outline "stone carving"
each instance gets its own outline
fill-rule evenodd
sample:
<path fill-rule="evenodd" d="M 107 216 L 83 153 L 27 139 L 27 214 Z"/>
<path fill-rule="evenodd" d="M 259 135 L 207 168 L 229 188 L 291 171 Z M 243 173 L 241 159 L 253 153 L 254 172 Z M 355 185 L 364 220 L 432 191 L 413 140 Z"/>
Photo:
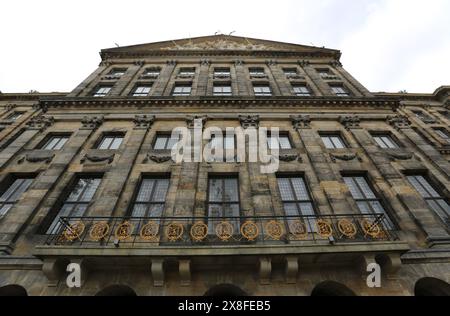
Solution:
<path fill-rule="evenodd" d="M 409 160 L 413 158 L 414 156 L 415 155 L 411 152 L 404 152 L 398 153 L 400 152 L 394 152 L 392 151 L 388 153 L 392 161 L 393 160 Z"/>
<path fill-rule="evenodd" d="M 259 128 L 259 115 L 249 115 L 245 116 L 243 115 L 239 115 L 239 118 L 241 126 L 245 129 L 252 128 Z"/>
<path fill-rule="evenodd" d="M 387 118 L 387 122 L 392 126 L 398 130 L 408 128 L 410 128 L 411 124 L 410 120 L 405 116 L 401 115 L 398 115 L 394 116 L 388 116 Z"/>
<path fill-rule="evenodd" d="M 147 164 L 150 160 L 159 164 L 164 163 L 171 160 L 172 158 L 170 152 L 166 153 L 168 154 L 162 154 L 148 153 L 146 157 L 143 162 Z"/>
<path fill-rule="evenodd" d="M 279 160 L 285 162 L 292 162 L 297 161 L 301 163 L 303 162 L 302 158 L 297 154 L 280 154 L 279 156 Z"/>
<path fill-rule="evenodd" d="M 236 60 L 235 62 L 235 66 L 243 66 L 244 65 L 244 61 L 242 60 Z"/>
<path fill-rule="evenodd" d="M 304 80 L 306 79 L 305 76 L 298 74 L 289 74 L 285 76 L 287 77 L 285 78 L 289 79 L 293 79 Z"/>
<path fill-rule="evenodd" d="M 342 67 L 342 63 L 340 61 L 336 60 L 332 61 L 330 63 L 331 66 L 336 67 Z"/>
<path fill-rule="evenodd" d="M 196 120 L 200 120 L 202 121 L 203 129 L 205 125 L 205 124 L 208 119 L 208 116 L 206 115 L 201 115 L 203 116 L 197 115 L 188 115 L 186 118 L 187 125 L 189 129 L 191 129 L 195 128 L 195 122 Z"/>
<path fill-rule="evenodd" d="M 294 114 L 291 118 L 293 126 L 297 131 L 301 129 L 309 129 L 310 127 L 311 119 L 309 115 L 298 115 L 294 116 Z"/>
<path fill-rule="evenodd" d="M 203 59 L 200 61 L 200 65 L 205 66 L 209 66 L 210 64 L 210 60 L 208 59 Z"/>
<path fill-rule="evenodd" d="M 347 161 L 351 161 L 355 159 L 357 159 L 360 161 L 362 161 L 362 159 L 355 153 L 350 154 L 350 153 L 339 154 L 335 153 L 330 153 L 331 160 L 335 163 L 338 161 L 336 160 Z"/>
<path fill-rule="evenodd" d="M 277 61 L 273 60 L 267 60 L 266 63 L 268 66 L 276 66 L 277 65 Z"/>
<path fill-rule="evenodd" d="M 175 66 L 177 63 L 177 61 L 173 60 L 169 60 L 165 63 L 169 66 Z"/>
<path fill-rule="evenodd" d="M 155 120 L 155 116 L 140 115 L 136 115 L 133 121 L 135 124 L 135 128 L 146 129 L 151 128 Z"/>
<path fill-rule="evenodd" d="M 28 128 L 32 129 L 36 129 L 42 131 L 46 129 L 47 127 L 51 126 L 54 122 L 54 118 L 50 116 L 38 115 L 40 116 L 33 117 L 27 124 Z"/>
<path fill-rule="evenodd" d="M 359 116 L 341 116 L 340 119 L 340 123 L 348 130 L 358 128 L 360 128 L 360 120 Z"/>
<path fill-rule="evenodd" d="M 88 117 L 90 116 L 85 116 L 82 120 L 82 128 L 85 129 L 97 129 L 104 121 L 104 117 L 102 116 L 96 116 Z"/>
<path fill-rule="evenodd" d="M 10 111 L 17 107 L 17 105 L 15 104 L 7 104 L 5 108 L 6 112 Z"/>
<path fill-rule="evenodd" d="M 272 50 L 277 49 L 273 46 L 262 44 L 257 44 L 251 43 L 248 39 L 246 43 L 242 43 L 225 39 L 218 39 L 220 40 L 204 41 L 206 42 L 195 43 L 192 41 L 186 42 L 188 43 L 179 44 L 174 41 L 172 46 L 166 47 L 161 48 L 161 50 L 263 50 Z"/>
<path fill-rule="evenodd" d="M 299 65 L 303 67 L 311 65 L 309 64 L 311 63 L 307 60 L 302 60 L 298 61 Z"/>
<path fill-rule="evenodd" d="M 45 162 L 46 164 L 50 163 L 55 156 L 54 152 L 43 150 L 36 150 L 34 151 L 29 153 L 25 155 L 25 156 L 18 160 L 19 165 L 20 164 L 26 161 L 32 163 L 36 163 Z"/>
<path fill-rule="evenodd" d="M 87 160 L 94 163 L 102 162 L 106 162 L 109 164 L 111 164 L 113 162 L 115 155 L 114 153 L 104 153 L 97 152 L 93 153 L 88 153 L 81 159 L 81 163 L 85 163 L 86 161 Z"/>

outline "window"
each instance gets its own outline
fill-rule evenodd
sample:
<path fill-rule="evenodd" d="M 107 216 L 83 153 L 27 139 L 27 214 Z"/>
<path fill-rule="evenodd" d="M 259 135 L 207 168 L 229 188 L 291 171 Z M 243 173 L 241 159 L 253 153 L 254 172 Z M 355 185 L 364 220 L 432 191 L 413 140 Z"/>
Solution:
<path fill-rule="evenodd" d="M 270 86 L 266 85 L 254 85 L 253 88 L 255 96 L 272 96 L 272 92 Z"/>
<path fill-rule="evenodd" d="M 376 135 L 372 135 L 374 139 L 381 148 L 386 149 L 395 149 L 400 147 L 389 134 L 374 134 Z"/>
<path fill-rule="evenodd" d="M 436 123 L 436 120 L 431 117 L 427 114 L 422 111 L 413 111 L 416 117 L 425 123 L 429 124 L 433 124 Z"/>
<path fill-rule="evenodd" d="M 234 162 L 235 160 L 235 152 L 236 146 L 235 139 L 235 135 L 229 135 L 227 134 L 223 135 L 221 140 L 220 140 L 213 134 L 210 141 L 209 145 L 212 146 L 209 148 L 218 148 L 222 147 L 223 153 L 222 157 L 218 157 L 217 159 L 211 159 L 212 161 L 219 162 Z"/>
<path fill-rule="evenodd" d="M 327 149 L 340 149 L 347 148 L 347 147 L 341 136 L 338 134 L 322 134 L 321 137 L 324 144 Z"/>
<path fill-rule="evenodd" d="M 149 96 L 149 95 L 151 91 L 152 86 L 150 85 L 138 85 L 134 90 L 133 94 L 131 95 L 134 97 L 144 97 Z"/>
<path fill-rule="evenodd" d="M 46 150 L 60 150 L 65 144 L 68 141 L 69 137 L 68 135 L 64 135 L 60 136 L 54 135 L 56 136 L 50 136 L 43 146 L 42 145 L 41 149 Z"/>
<path fill-rule="evenodd" d="M 142 77 L 151 78 L 155 79 L 159 77 L 160 73 L 160 68 L 147 68 L 144 72 L 142 76 Z"/>
<path fill-rule="evenodd" d="M 105 135 L 101 140 L 99 146 L 98 144 L 97 149 L 106 150 L 118 150 L 123 141 L 124 137 L 124 135 Z"/>
<path fill-rule="evenodd" d="M 424 176 L 420 175 L 412 175 L 406 177 L 410 183 L 421 195 L 425 200 L 431 209 L 448 225 L 450 225 L 450 207 L 447 199 L 440 194 Z"/>
<path fill-rule="evenodd" d="M 293 91 L 296 96 L 311 96 L 311 93 L 309 89 L 306 85 L 293 85 Z"/>
<path fill-rule="evenodd" d="M 11 184 L 6 188 L 2 188 L 2 193 L 0 199 L 0 218 L 4 217 L 7 213 L 21 197 L 29 188 L 33 180 L 34 179 L 28 178 L 16 178 L 12 181 L 7 181 Z"/>
<path fill-rule="evenodd" d="M 180 68 L 179 75 L 181 77 L 194 77 L 195 75 L 195 68 Z"/>
<path fill-rule="evenodd" d="M 336 85 L 338 86 L 331 86 L 331 88 L 333 92 L 336 96 L 342 97 L 346 97 L 350 96 L 350 94 L 345 87 L 341 85 Z"/>
<path fill-rule="evenodd" d="M 288 135 L 284 134 L 286 135 L 280 135 L 277 137 L 269 135 L 268 136 L 267 138 L 268 148 L 272 150 L 273 149 L 292 149 L 292 146 Z"/>
<path fill-rule="evenodd" d="M 375 214 L 379 215 L 383 213 L 384 217 L 383 224 L 385 224 L 387 229 L 393 229 L 394 225 L 391 220 L 389 216 L 383 207 L 380 201 L 377 197 L 364 176 L 355 176 L 353 177 L 344 177 L 344 181 L 349 189 L 361 213 L 366 215 Z"/>
<path fill-rule="evenodd" d="M 168 191 L 169 185 L 169 178 L 144 178 L 141 182 L 137 195 L 133 204 L 132 211 L 132 217 L 162 217 L 164 209 L 166 197 Z"/>
<path fill-rule="evenodd" d="M 214 85 L 213 90 L 213 95 L 216 96 L 232 96 L 232 89 L 230 85 L 220 84 L 222 85 Z"/>
<path fill-rule="evenodd" d="M 208 224 L 208 230 L 209 234 L 215 234 L 215 226 L 225 219 L 227 219 L 233 226 L 234 230 L 234 234 L 238 234 L 240 227 L 240 218 L 239 220 L 240 212 L 239 187 L 238 177 L 210 177 L 208 181 L 208 215 L 209 219 Z"/>
<path fill-rule="evenodd" d="M 175 86 L 172 95 L 175 96 L 189 96 L 191 95 L 191 91 L 192 89 L 191 85 L 183 85 L 179 84 Z"/>
<path fill-rule="evenodd" d="M 251 77 L 261 77 L 265 76 L 265 73 L 264 68 L 256 67 L 252 68 L 249 68 L 249 73 Z"/>
<path fill-rule="evenodd" d="M 277 177 L 278 186 L 284 209 L 286 216 L 290 216 L 294 217 L 303 216 L 305 217 L 304 221 L 309 232 L 315 232 L 315 212 L 312 200 L 303 177 Z M 290 224 L 298 219 L 298 218 L 294 218 L 287 221 Z"/>
<path fill-rule="evenodd" d="M 294 77 L 298 75 L 297 69 L 295 68 L 284 68 L 283 71 L 286 77 Z"/>
<path fill-rule="evenodd" d="M 115 77 L 120 77 L 124 75 L 126 71 L 126 69 L 113 69 L 108 75 L 108 76 Z"/>
<path fill-rule="evenodd" d="M 24 113 L 22 112 L 15 112 L 11 114 L 6 118 L 8 120 L 15 121 L 22 117 Z"/>
<path fill-rule="evenodd" d="M 109 94 L 112 88 L 112 86 L 100 86 L 96 88 L 93 94 L 94 97 L 104 97 Z"/>
<path fill-rule="evenodd" d="M 161 134 L 157 135 L 154 144 L 153 149 L 156 150 L 172 150 L 172 149 L 178 142 L 180 137 L 176 137 L 168 134 L 167 135 Z"/>
<path fill-rule="evenodd" d="M 323 78 L 326 78 L 332 76 L 332 74 L 329 69 L 317 69 L 318 74 Z"/>
<path fill-rule="evenodd" d="M 214 78 L 229 78 L 231 76 L 230 69 L 228 68 L 215 68 L 214 71 Z"/>
<path fill-rule="evenodd" d="M 450 144 L 450 136 L 449 132 L 445 129 L 441 128 L 437 129 L 434 129 L 434 130 L 439 137 L 440 137 L 448 143 Z"/>
<path fill-rule="evenodd" d="M 71 188 L 70 193 L 52 223 L 47 230 L 47 234 L 55 234 L 60 226 L 59 221 L 60 217 L 83 217 L 89 205 L 92 201 L 95 194 L 101 182 L 100 178 L 83 177 L 78 179 L 73 187 Z"/>

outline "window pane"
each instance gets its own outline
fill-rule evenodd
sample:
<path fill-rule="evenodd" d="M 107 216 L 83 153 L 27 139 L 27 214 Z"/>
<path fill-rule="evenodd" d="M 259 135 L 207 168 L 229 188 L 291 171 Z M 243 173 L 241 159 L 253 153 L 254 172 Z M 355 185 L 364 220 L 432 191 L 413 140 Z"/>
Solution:
<path fill-rule="evenodd" d="M 421 184 L 427 191 L 431 196 L 436 198 L 440 196 L 427 180 L 422 176 L 418 176 L 417 179 Z"/>
<path fill-rule="evenodd" d="M 101 181 L 101 179 L 85 179 L 87 186 L 85 190 L 81 199 L 81 201 L 88 202 L 90 202 L 95 194 L 96 191 Z"/>
<path fill-rule="evenodd" d="M 135 204 L 132 213 L 132 217 L 137 218 L 142 217 L 146 217 L 147 205 L 145 204 Z"/>
<path fill-rule="evenodd" d="M 43 149 L 48 150 L 53 150 L 58 143 L 59 142 L 59 138 L 55 137 L 51 137 L 47 143 L 43 146 Z"/>
<path fill-rule="evenodd" d="M 0 212 L 0 217 L 4 216 L 8 211 L 12 208 L 13 204 L 6 204 L 2 206 L 1 205 Z"/>
<path fill-rule="evenodd" d="M 298 216 L 300 215 L 299 212 L 297 205 L 298 204 L 292 203 L 284 203 L 284 209 L 286 216 Z"/>
<path fill-rule="evenodd" d="M 287 178 L 278 178 L 278 185 L 282 200 L 285 201 L 293 201 L 295 200 L 294 193 L 290 184 L 290 180 Z"/>
<path fill-rule="evenodd" d="M 375 138 L 374 136 L 374 139 L 377 143 L 379 146 L 379 147 L 384 149 L 388 148 L 387 146 L 381 138 L 381 137 L 376 136 Z"/>
<path fill-rule="evenodd" d="M 331 137 L 325 136 L 323 136 L 322 139 L 324 143 L 326 148 L 329 149 L 334 149 L 335 147 L 333 143 L 330 138 Z"/>
<path fill-rule="evenodd" d="M 146 202 L 150 201 L 152 189 L 155 181 L 151 179 L 144 179 L 141 184 L 141 186 L 138 195 L 136 199 L 139 202 Z"/>
<path fill-rule="evenodd" d="M 72 202 L 77 201 L 83 191 L 87 185 L 87 180 L 89 179 L 79 179 L 77 183 L 73 188 L 71 193 L 67 200 L 67 201 Z"/>
<path fill-rule="evenodd" d="M 98 149 L 102 149 L 103 150 L 108 149 L 113 141 L 113 137 L 106 136 L 108 137 L 104 137 Z"/>
<path fill-rule="evenodd" d="M 162 150 L 166 149 L 166 145 L 168 138 L 169 137 L 163 136 L 158 136 L 155 143 L 154 148 L 156 150 Z"/>
<path fill-rule="evenodd" d="M 119 149 L 120 146 L 123 140 L 123 138 L 121 137 L 115 137 L 112 142 L 109 149 L 115 150 Z"/>
<path fill-rule="evenodd" d="M 358 207 L 361 213 L 364 214 L 372 214 L 371 210 L 367 202 L 357 202 Z"/>
<path fill-rule="evenodd" d="M 375 199 L 376 197 L 369 186 L 367 182 L 364 178 L 360 177 L 356 177 L 355 180 L 358 184 L 363 193 L 367 199 Z"/>
<path fill-rule="evenodd" d="M 314 209 L 311 203 L 300 203 L 300 207 L 301 213 L 303 216 L 314 216 L 315 214 Z"/>
<path fill-rule="evenodd" d="M 226 179 L 224 180 L 225 186 L 225 195 L 224 197 L 226 202 L 237 202 L 239 201 L 238 184 L 238 180 L 236 179 Z"/>
<path fill-rule="evenodd" d="M 12 184 L 2 195 L 0 199 L 2 202 L 10 200 L 10 196 L 15 192 L 22 183 L 22 179 L 16 179 Z"/>
<path fill-rule="evenodd" d="M 61 137 L 59 140 L 58 144 L 52 149 L 57 150 L 63 149 L 62 148 L 66 143 L 68 141 L 68 137 Z"/>
<path fill-rule="evenodd" d="M 279 141 L 281 149 L 292 149 L 291 144 L 289 138 L 290 137 L 284 136 L 280 136 L 279 139 Z"/>
<path fill-rule="evenodd" d="M 169 180 L 167 179 L 161 179 L 156 182 L 156 186 L 152 201 L 155 202 L 165 202 L 166 196 L 168 190 L 169 184 Z"/>
<path fill-rule="evenodd" d="M 222 202 L 223 196 L 223 190 L 222 183 L 222 179 L 210 179 L 209 186 L 209 201 L 214 202 Z"/>
<path fill-rule="evenodd" d="M 361 192 L 354 181 L 354 179 L 350 177 L 344 177 L 344 180 L 348 187 L 354 199 L 362 199 L 364 198 Z"/>
<path fill-rule="evenodd" d="M 346 148 L 345 147 L 345 146 L 341 138 L 337 136 L 333 136 L 332 138 L 331 136 L 331 140 L 333 143 L 335 148 L 340 149 Z"/>
<path fill-rule="evenodd" d="M 164 204 L 152 204 L 154 205 L 150 205 L 150 206 L 147 216 L 152 217 L 162 217 L 164 209 Z"/>
<path fill-rule="evenodd" d="M 420 193 L 422 197 L 427 198 L 431 197 L 429 193 L 426 190 L 419 182 L 415 176 L 408 176 L 407 178 L 408 180 L 415 189 Z"/>
<path fill-rule="evenodd" d="M 295 178 L 291 179 L 297 199 L 296 197 L 296 200 L 303 201 L 310 201 L 309 196 L 307 191 L 306 186 L 303 179 L 299 178 Z"/>
<path fill-rule="evenodd" d="M 14 192 L 9 198 L 8 200 L 12 202 L 16 202 L 20 198 L 23 193 L 27 191 L 32 182 L 32 180 L 30 179 L 20 179 L 15 181 L 20 181 L 20 184 Z"/>

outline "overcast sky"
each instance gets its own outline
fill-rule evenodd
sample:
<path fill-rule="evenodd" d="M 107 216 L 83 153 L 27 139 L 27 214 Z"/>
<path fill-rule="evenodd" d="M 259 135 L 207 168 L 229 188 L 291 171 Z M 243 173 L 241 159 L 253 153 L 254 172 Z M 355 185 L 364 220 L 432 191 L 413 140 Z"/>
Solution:
<path fill-rule="evenodd" d="M 55 91 L 70 91 L 94 70 L 100 62 L 99 51 L 103 48 L 114 47 L 116 42 L 121 46 L 213 34 L 218 31 L 227 34 L 235 30 L 234 35 L 334 48 L 343 51 L 342 63 L 347 70 L 372 91 L 385 91 L 432 92 L 441 85 L 450 85 L 450 1 L 446 0 L 229 0 L 222 1 L 206 0 L 126 0 L 1 0 L 0 5 L 0 92 Z"/>

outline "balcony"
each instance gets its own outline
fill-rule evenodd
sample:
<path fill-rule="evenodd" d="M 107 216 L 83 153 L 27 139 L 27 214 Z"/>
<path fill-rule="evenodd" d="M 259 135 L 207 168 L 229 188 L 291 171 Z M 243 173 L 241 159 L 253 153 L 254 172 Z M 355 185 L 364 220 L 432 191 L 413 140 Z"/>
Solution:
<path fill-rule="evenodd" d="M 47 235 L 44 247 L 83 248 L 147 248 L 162 247 L 166 248 L 175 247 L 211 247 L 216 248 L 221 246 L 246 247 L 307 246 L 340 245 L 395 242 L 398 238 L 396 232 L 382 214 L 349 214 L 345 215 L 296 216 L 264 217 L 233 217 L 211 218 L 206 217 L 122 218 L 100 217 L 62 217 L 51 233 Z"/>

